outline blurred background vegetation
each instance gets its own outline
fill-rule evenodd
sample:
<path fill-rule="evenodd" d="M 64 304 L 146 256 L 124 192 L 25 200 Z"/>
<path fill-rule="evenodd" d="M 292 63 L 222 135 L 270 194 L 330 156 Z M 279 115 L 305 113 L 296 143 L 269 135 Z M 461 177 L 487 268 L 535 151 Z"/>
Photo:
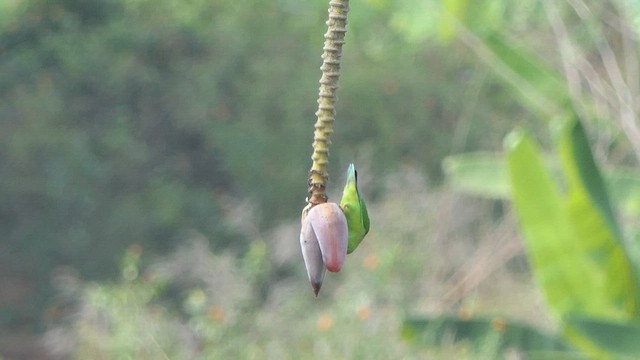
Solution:
<path fill-rule="evenodd" d="M 336 200 L 348 162 L 358 165 L 362 192 L 370 205 L 373 230 L 340 274 L 328 276 L 319 299 L 313 299 L 299 251 L 298 218 L 305 201 L 327 0 L 0 0 L 0 355 L 8 359 L 217 358 L 471 358 L 496 356 L 501 349 L 489 341 L 479 350 L 444 339 L 438 348 L 420 346 L 401 339 L 402 318 L 411 313 L 503 315 L 550 332 L 555 328 L 532 278 L 509 205 L 498 196 L 485 199 L 461 195 L 447 179 L 441 165 L 446 156 L 470 151 L 501 152 L 504 135 L 520 126 L 549 148 L 549 124 L 558 108 L 572 103 L 584 124 L 597 162 L 602 166 L 636 167 L 640 154 L 640 138 L 636 116 L 640 102 L 637 35 L 640 28 L 640 6 L 634 1 L 541 0 L 352 0 L 332 151 L 330 193 Z M 637 239 L 637 225 L 625 232 L 626 239 Z M 625 212 L 624 224 L 638 220 Z"/>

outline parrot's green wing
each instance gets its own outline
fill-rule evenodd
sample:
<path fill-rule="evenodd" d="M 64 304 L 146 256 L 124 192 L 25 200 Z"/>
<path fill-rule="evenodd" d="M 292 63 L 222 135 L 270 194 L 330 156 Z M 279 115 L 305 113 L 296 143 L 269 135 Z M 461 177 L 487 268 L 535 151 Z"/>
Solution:
<path fill-rule="evenodd" d="M 363 223 L 365 231 L 365 235 L 369 232 L 370 226 L 370 220 L 368 214 L 368 212 L 364 199 L 358 194 L 360 200 L 360 204 L 362 211 L 362 215 Z"/>
<path fill-rule="evenodd" d="M 369 230 L 370 222 L 367 209 L 364 200 L 360 195 L 357 186 L 357 173 L 353 164 L 350 164 L 347 173 L 347 181 L 343 191 L 343 195 L 340 203 L 340 207 L 345 215 L 348 226 L 348 244 L 347 253 L 353 252 L 361 242 Z"/>

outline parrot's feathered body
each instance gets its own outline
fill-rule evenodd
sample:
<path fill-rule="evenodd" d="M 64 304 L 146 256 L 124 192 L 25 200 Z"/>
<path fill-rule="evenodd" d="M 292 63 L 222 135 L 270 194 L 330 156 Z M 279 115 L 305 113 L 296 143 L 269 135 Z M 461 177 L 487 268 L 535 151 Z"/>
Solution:
<path fill-rule="evenodd" d="M 340 202 L 340 206 L 346 218 L 348 226 L 348 242 L 347 253 L 352 253 L 362 241 L 365 235 L 369 232 L 370 222 L 365 202 L 358 190 L 357 183 L 357 173 L 353 164 L 350 164 L 347 173 L 347 179 L 342 198 Z"/>

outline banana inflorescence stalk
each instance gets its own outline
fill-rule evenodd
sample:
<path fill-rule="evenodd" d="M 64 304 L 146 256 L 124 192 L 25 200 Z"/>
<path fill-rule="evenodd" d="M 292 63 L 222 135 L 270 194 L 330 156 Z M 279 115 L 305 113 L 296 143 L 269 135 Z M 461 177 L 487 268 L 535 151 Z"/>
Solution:
<path fill-rule="evenodd" d="M 327 170 L 330 140 L 330 136 L 333 132 L 333 124 L 335 120 L 335 110 L 336 92 L 338 85 L 342 47 L 345 42 L 345 37 L 347 21 L 347 15 L 349 8 L 349 0 L 330 0 L 329 5 L 329 18 L 327 22 L 328 30 L 324 36 L 325 40 L 322 55 L 323 63 L 321 67 L 322 75 L 320 82 L 317 116 L 315 125 L 312 160 L 313 161 L 308 180 L 309 190 L 309 196 L 306 200 L 308 204 L 303 211 L 306 212 L 316 204 L 326 203 L 327 199 L 325 188 L 328 178 Z"/>

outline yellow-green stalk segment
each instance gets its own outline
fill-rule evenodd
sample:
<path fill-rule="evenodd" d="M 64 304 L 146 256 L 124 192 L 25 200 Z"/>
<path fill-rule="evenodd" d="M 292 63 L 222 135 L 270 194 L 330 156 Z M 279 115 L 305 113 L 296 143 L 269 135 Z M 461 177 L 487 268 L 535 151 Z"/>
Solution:
<path fill-rule="evenodd" d="M 340 72 L 341 53 L 346 31 L 348 7 L 349 0 L 330 0 L 329 5 L 329 18 L 327 22 L 328 30 L 324 36 L 325 40 L 322 55 L 323 63 L 321 67 L 322 75 L 320 82 L 317 116 L 314 133 L 312 161 L 313 161 L 308 180 L 309 189 L 309 196 L 306 200 L 308 204 L 302 212 L 305 213 L 316 204 L 325 203 L 327 199 L 325 188 L 328 178 L 327 170 L 330 140 L 330 136 L 333 132 L 333 125 L 335 118 L 335 109 L 336 93 Z"/>

